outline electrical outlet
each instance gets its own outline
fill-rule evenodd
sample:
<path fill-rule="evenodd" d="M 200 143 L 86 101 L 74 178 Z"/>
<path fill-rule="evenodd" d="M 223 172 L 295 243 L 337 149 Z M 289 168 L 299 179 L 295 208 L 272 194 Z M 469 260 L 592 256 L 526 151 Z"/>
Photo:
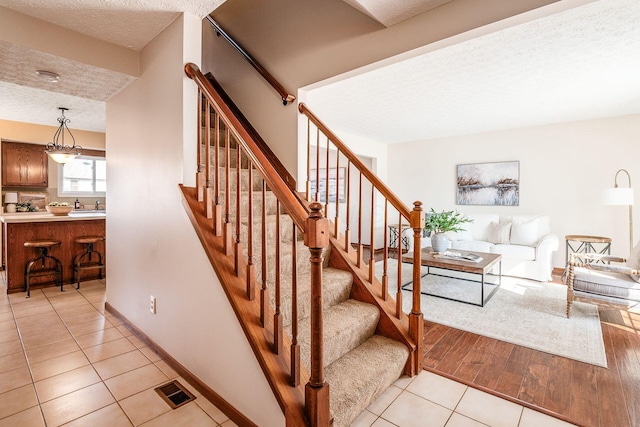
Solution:
<path fill-rule="evenodd" d="M 149 307 L 150 311 L 152 314 L 156 314 L 156 299 L 154 296 L 150 296 L 150 303 Z"/>

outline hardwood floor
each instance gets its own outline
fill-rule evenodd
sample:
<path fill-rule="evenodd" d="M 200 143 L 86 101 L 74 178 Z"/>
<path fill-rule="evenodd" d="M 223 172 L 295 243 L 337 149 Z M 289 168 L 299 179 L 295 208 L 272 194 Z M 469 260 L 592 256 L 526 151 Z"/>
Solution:
<path fill-rule="evenodd" d="M 599 310 L 609 369 L 557 356 L 459 330 L 425 320 L 425 345 L 424 368 L 480 389 L 556 416 L 574 424 L 591 427 L 640 427 L 640 309 L 634 313 L 624 308 L 600 305 Z"/>

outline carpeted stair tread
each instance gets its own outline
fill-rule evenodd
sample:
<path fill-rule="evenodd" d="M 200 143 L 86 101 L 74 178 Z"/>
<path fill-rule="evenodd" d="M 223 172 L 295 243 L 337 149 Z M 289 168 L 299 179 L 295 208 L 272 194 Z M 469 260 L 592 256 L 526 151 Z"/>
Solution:
<path fill-rule="evenodd" d="M 333 363 L 325 369 L 325 378 L 330 387 L 330 398 L 331 412 L 334 418 L 333 427 L 347 427 L 364 410 L 391 385 L 399 378 L 402 373 L 409 354 L 407 347 L 399 342 L 378 335 L 374 335 L 368 340 Z"/>
<path fill-rule="evenodd" d="M 293 221 L 289 215 L 283 214 L 280 217 L 280 235 L 281 243 L 290 245 L 293 237 Z M 254 249 L 262 244 L 262 226 L 263 226 L 261 214 L 254 212 L 253 221 L 253 239 Z M 267 244 L 268 246 L 272 242 L 276 235 L 276 225 L 277 215 L 266 215 L 266 222 Z M 247 242 L 248 232 L 248 216 L 242 219 L 241 232 L 241 238 L 243 242 Z M 302 233 L 298 233 L 298 240 L 302 240 L 303 236 Z"/>
<path fill-rule="evenodd" d="M 249 173 L 248 169 L 241 169 L 241 191 L 247 191 L 249 188 Z M 253 190 L 257 191 L 261 191 L 263 178 L 258 172 L 254 170 L 253 177 Z M 230 181 L 229 179 L 230 186 L 230 190 L 237 190 L 237 169 L 234 167 L 229 169 L 230 173 Z M 225 168 L 220 168 L 219 171 L 220 184 L 220 188 L 226 188 L 226 172 Z"/>
<path fill-rule="evenodd" d="M 272 191 L 267 191 L 265 195 L 266 201 L 266 211 L 267 215 L 273 215 L 277 214 L 276 203 L 277 198 Z M 260 216 L 262 211 L 262 192 L 252 191 L 253 199 L 254 216 Z M 235 222 L 236 216 L 236 193 L 232 188 L 229 193 L 230 199 L 229 214 L 230 212 L 230 220 Z M 248 206 L 248 195 L 250 192 L 246 191 L 241 191 L 240 195 L 241 197 L 241 218 L 245 218 L 247 216 Z M 225 189 L 220 187 L 220 204 L 223 206 L 222 211 L 223 215 L 225 212 L 224 206 L 225 200 Z"/>
<path fill-rule="evenodd" d="M 350 295 L 353 277 L 349 272 L 329 267 L 323 268 L 323 306 L 325 309 L 348 300 Z M 311 315 L 311 285 L 310 272 L 306 272 L 298 275 L 297 283 L 298 291 L 298 319 L 302 319 Z M 281 280 L 281 312 L 283 316 L 283 323 L 286 328 L 291 324 L 291 311 L 292 281 L 290 275 Z M 275 284 L 268 282 L 269 293 L 272 307 L 275 303 Z"/>
<path fill-rule="evenodd" d="M 324 350 L 323 362 L 325 367 L 332 363 L 370 338 L 374 333 L 380 317 L 378 308 L 373 305 L 352 299 L 349 299 L 339 304 L 328 307 L 323 307 L 323 328 Z M 310 317 L 300 320 L 299 337 L 302 364 L 310 368 L 310 342 L 311 336 Z"/>

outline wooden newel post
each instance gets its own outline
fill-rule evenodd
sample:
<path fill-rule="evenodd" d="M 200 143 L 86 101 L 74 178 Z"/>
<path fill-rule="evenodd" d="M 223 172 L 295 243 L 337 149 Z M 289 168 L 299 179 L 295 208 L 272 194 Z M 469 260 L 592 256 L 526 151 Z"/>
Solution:
<path fill-rule="evenodd" d="M 414 232 L 413 257 L 413 284 L 412 309 L 409 318 L 409 335 L 415 342 L 416 347 L 414 352 L 411 356 L 410 367 L 411 375 L 415 375 L 419 373 L 422 368 L 424 324 L 423 315 L 421 311 L 421 244 L 422 234 L 425 224 L 425 214 L 422 208 L 422 202 L 415 200 L 413 209 L 410 215 L 410 225 Z"/>
<path fill-rule="evenodd" d="M 310 205 L 311 212 L 305 224 L 304 244 L 310 249 L 311 277 L 311 356 L 310 378 L 305 388 L 306 413 L 311 426 L 329 426 L 331 421 L 329 402 L 329 385 L 325 383 L 324 376 L 323 360 L 322 275 L 323 252 L 329 243 L 329 225 L 327 219 L 323 217 L 322 204 L 313 201 Z"/>

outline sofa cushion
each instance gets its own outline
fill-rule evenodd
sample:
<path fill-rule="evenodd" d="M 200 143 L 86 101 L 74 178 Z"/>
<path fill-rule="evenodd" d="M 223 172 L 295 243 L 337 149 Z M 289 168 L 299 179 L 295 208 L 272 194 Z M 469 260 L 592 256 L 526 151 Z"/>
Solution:
<path fill-rule="evenodd" d="M 640 240 L 635 246 L 631 252 L 627 260 L 626 265 L 628 267 L 635 270 L 640 270 Z M 640 275 L 634 274 L 630 274 L 630 277 L 637 282 L 640 282 Z"/>
<path fill-rule="evenodd" d="M 491 243 L 486 241 L 466 240 L 460 240 L 456 241 L 451 241 L 451 249 L 490 253 L 492 246 L 495 246 Z"/>
<path fill-rule="evenodd" d="M 537 218 L 526 222 L 515 222 L 512 224 L 511 231 L 510 243 L 516 245 L 535 246 L 538 241 L 541 237 L 539 233 L 540 220 Z"/>
<path fill-rule="evenodd" d="M 605 272 L 578 267 L 574 269 L 574 290 L 630 300 L 640 301 L 640 283 L 633 280 L 626 274 Z"/>
<path fill-rule="evenodd" d="M 510 238 L 511 224 L 510 222 L 504 223 L 498 223 L 492 222 L 489 226 L 489 230 L 488 241 L 495 244 L 509 244 Z"/>
<path fill-rule="evenodd" d="M 500 216 L 496 214 L 471 214 L 467 216 L 474 222 L 469 224 L 471 233 L 474 240 L 481 241 L 488 241 L 489 231 L 489 226 L 492 222 L 499 223 L 500 219 Z"/>
<path fill-rule="evenodd" d="M 464 223 L 460 225 L 461 231 L 457 232 L 446 232 L 445 234 L 448 239 L 452 241 L 459 240 L 473 240 L 472 234 L 470 230 L 473 225 L 472 223 Z"/>
<path fill-rule="evenodd" d="M 535 248 L 530 246 L 525 246 L 509 244 L 499 244 L 493 245 L 490 249 L 490 253 L 499 254 L 507 258 L 519 260 L 530 261 L 535 260 Z"/>

